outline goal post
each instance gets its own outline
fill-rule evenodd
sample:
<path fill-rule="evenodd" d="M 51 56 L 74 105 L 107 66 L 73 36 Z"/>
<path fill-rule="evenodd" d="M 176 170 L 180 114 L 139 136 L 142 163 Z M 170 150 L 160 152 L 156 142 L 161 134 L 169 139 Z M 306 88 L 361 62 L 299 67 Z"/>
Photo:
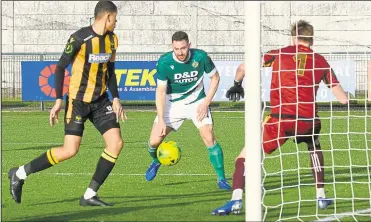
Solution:
<path fill-rule="evenodd" d="M 245 63 L 246 69 L 244 85 L 245 93 L 245 140 L 246 152 L 245 171 L 246 209 L 246 221 L 262 221 L 262 203 L 261 166 L 261 141 L 261 80 L 260 76 L 261 58 L 260 38 L 261 34 L 260 25 L 260 1 L 245 1 L 245 28 L 244 32 L 245 40 Z"/>

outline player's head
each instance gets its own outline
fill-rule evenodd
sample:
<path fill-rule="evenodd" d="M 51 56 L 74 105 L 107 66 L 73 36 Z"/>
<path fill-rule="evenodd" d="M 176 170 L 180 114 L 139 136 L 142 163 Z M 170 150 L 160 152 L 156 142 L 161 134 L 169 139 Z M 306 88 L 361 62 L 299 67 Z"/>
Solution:
<path fill-rule="evenodd" d="M 107 30 L 112 32 L 114 29 L 116 25 L 117 19 L 116 20 L 117 12 L 117 6 L 111 1 L 99 1 L 96 5 L 94 12 L 94 16 L 96 21 L 99 20 L 99 21 L 102 20 L 105 22 L 105 26 Z"/>
<path fill-rule="evenodd" d="M 294 45 L 300 44 L 304 44 L 310 46 L 314 45 L 313 44 L 314 29 L 312 25 L 308 22 L 304 20 L 299 20 L 299 21 L 293 24 L 292 23 L 291 30 L 292 41 Z"/>
<path fill-rule="evenodd" d="M 176 54 L 177 59 L 181 61 L 185 61 L 187 59 L 189 52 L 190 45 L 189 39 L 187 33 L 186 33 L 182 31 L 176 31 L 172 36 L 172 45 L 175 56 Z"/>

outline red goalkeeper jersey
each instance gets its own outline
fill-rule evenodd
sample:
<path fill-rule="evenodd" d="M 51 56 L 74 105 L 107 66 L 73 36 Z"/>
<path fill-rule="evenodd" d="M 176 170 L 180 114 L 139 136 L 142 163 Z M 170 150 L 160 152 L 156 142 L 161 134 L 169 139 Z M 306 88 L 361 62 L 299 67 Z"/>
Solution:
<path fill-rule="evenodd" d="M 292 45 L 276 50 L 272 50 L 264 55 L 264 66 L 272 66 L 272 74 L 270 98 L 271 106 L 271 114 L 278 114 L 290 116 L 294 116 L 296 118 L 314 118 L 317 114 L 317 107 L 315 101 L 319 84 L 322 80 L 329 88 L 339 83 L 334 72 L 324 57 L 314 52 L 308 47 L 301 45 Z"/>

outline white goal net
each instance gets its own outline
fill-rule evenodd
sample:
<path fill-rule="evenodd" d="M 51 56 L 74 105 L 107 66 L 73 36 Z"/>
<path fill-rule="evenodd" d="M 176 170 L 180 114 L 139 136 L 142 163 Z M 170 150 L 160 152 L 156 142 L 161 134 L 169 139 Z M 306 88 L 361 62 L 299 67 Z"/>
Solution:
<path fill-rule="evenodd" d="M 312 48 L 315 52 L 321 54 L 327 61 L 342 86 L 349 96 L 349 104 L 343 104 L 339 103 L 324 82 L 320 84 L 316 99 L 319 117 L 321 121 L 321 130 L 318 134 L 323 157 L 324 166 L 320 165 L 321 154 L 310 155 L 306 144 L 293 142 L 294 136 L 284 135 L 279 138 L 287 137 L 287 141 L 271 154 L 262 153 L 262 220 L 270 221 L 371 221 L 371 95 L 371 25 L 371 2 L 316 1 L 280 2 L 261 2 L 261 19 L 260 23 L 261 47 L 261 54 L 266 54 L 271 50 L 285 47 L 291 44 L 291 36 L 290 29 L 292 24 L 300 20 L 307 20 L 314 28 L 314 44 Z M 261 68 L 261 93 L 263 108 L 261 124 L 274 107 L 270 102 L 270 86 L 272 75 L 278 75 L 286 70 L 278 65 L 278 72 L 273 74 L 266 68 Z M 324 172 L 324 194 L 326 198 L 331 200 L 332 204 L 327 207 L 323 207 L 323 202 L 319 203 L 318 198 L 323 195 L 316 184 L 321 171 Z M 300 55 L 295 55 L 298 73 L 295 80 L 300 83 L 300 61 L 302 66 Z M 288 87 L 281 81 L 278 88 L 283 89 Z M 316 65 L 313 59 L 313 68 L 312 73 L 316 73 Z M 250 82 L 247 78 L 245 87 L 249 87 Z M 247 173 L 247 183 L 251 182 Z M 281 122 L 286 120 L 278 118 L 281 126 Z M 295 135 L 301 134 L 295 129 Z M 249 155 L 245 161 L 249 162 Z"/>

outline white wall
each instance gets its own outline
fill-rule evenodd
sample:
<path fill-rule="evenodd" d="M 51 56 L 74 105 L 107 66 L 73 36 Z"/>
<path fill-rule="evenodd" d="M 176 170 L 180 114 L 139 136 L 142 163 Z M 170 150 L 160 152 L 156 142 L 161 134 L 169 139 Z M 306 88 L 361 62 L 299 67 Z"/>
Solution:
<path fill-rule="evenodd" d="M 161 52 L 169 50 L 172 33 L 177 30 L 184 30 L 188 32 L 193 45 L 211 52 L 243 52 L 244 8 L 242 1 L 219 2 L 209 1 L 160 2 L 150 1 L 121 1 L 116 3 L 119 9 L 119 13 L 116 31 L 119 38 L 119 52 Z M 343 2 L 339 1 L 329 2 L 302 1 L 294 2 L 267 2 L 262 5 L 262 25 L 264 30 L 262 34 L 262 42 L 265 50 L 284 45 L 289 43 L 288 31 L 290 23 L 298 19 L 305 19 L 311 22 L 315 27 L 316 45 L 315 49 L 320 52 L 357 51 L 371 51 L 371 2 Z M 12 2 L 2 1 L 2 52 L 61 52 L 69 35 L 81 27 L 89 25 L 89 18 L 92 17 L 96 2 L 26 1 L 18 1 Z"/>

